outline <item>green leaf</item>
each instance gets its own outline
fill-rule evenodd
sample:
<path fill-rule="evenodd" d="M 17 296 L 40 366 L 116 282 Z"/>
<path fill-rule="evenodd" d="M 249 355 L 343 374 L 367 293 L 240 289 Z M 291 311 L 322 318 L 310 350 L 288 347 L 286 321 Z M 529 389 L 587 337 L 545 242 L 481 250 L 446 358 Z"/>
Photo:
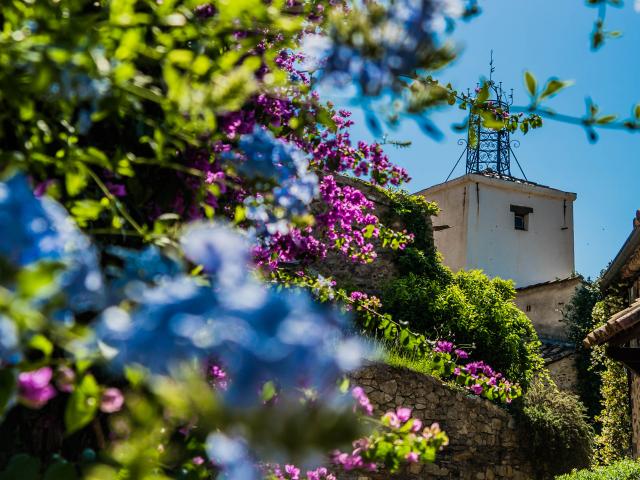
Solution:
<path fill-rule="evenodd" d="M 596 124 L 603 125 L 611 123 L 616 120 L 617 116 L 615 115 L 606 115 L 601 117 L 596 120 Z"/>
<path fill-rule="evenodd" d="M 94 417 L 97 412 L 99 401 L 100 388 L 92 374 L 87 374 L 76 387 L 68 400 L 64 416 L 65 426 L 68 435 L 79 430 L 88 424 Z"/>
<path fill-rule="evenodd" d="M 16 386 L 16 372 L 10 368 L 0 369 L 0 419 L 1 419 L 15 394 Z"/>
<path fill-rule="evenodd" d="M 44 297 L 53 293 L 57 289 L 55 281 L 59 273 L 63 268 L 62 264 L 58 262 L 46 261 L 41 261 L 24 268 L 18 273 L 17 280 L 17 290 L 20 295 L 27 298 Z"/>
<path fill-rule="evenodd" d="M 525 83 L 527 90 L 532 97 L 536 97 L 537 86 L 537 82 L 535 77 L 531 72 L 527 71 L 526 71 L 524 75 L 525 79 Z"/>
<path fill-rule="evenodd" d="M 67 192 L 71 197 L 75 197 L 85 189 L 88 183 L 88 173 L 86 167 L 78 162 L 69 170 L 65 173 L 65 184 Z"/>
<path fill-rule="evenodd" d="M 35 334 L 30 340 L 28 344 L 29 348 L 42 352 L 45 357 L 50 357 L 53 351 L 53 344 L 44 336 L 40 334 Z"/>
<path fill-rule="evenodd" d="M 261 393 L 261 397 L 264 402 L 268 402 L 269 401 L 275 397 L 277 393 L 277 390 L 275 385 L 273 381 L 268 381 L 263 385 Z"/>
<path fill-rule="evenodd" d="M 476 102 L 483 103 L 488 100 L 489 96 L 489 87 L 487 83 L 484 83 L 482 87 L 476 98 Z"/>
<path fill-rule="evenodd" d="M 571 81 L 563 81 L 553 78 L 547 81 L 547 83 L 540 97 L 542 99 L 554 96 L 556 94 L 561 90 L 570 86 L 575 82 Z"/>
<path fill-rule="evenodd" d="M 62 460 L 55 463 L 50 466 L 47 470 L 44 476 L 43 480 L 77 480 L 77 474 L 75 469 L 73 465 L 66 461 Z"/>
<path fill-rule="evenodd" d="M 640 119 L 640 103 L 634 107 L 634 115 L 636 119 Z"/>
<path fill-rule="evenodd" d="M 80 226 L 83 227 L 87 226 L 88 222 L 98 219 L 105 206 L 100 201 L 88 199 L 76 201 L 71 208 L 71 212 Z"/>
<path fill-rule="evenodd" d="M 38 473 L 40 468 L 40 462 L 38 459 L 26 454 L 19 454 L 12 456 L 6 469 L 0 473 L 0 480 L 38 480 L 39 477 Z"/>

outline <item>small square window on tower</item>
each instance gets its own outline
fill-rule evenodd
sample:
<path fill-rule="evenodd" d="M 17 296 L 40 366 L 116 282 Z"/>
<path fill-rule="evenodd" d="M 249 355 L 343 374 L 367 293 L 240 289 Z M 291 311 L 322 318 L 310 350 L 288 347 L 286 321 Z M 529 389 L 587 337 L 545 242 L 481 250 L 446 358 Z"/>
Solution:
<path fill-rule="evenodd" d="M 520 206 L 514 205 L 510 205 L 510 211 L 514 213 L 514 228 L 517 230 L 527 231 L 529 227 L 529 214 L 533 213 L 533 209 L 530 207 Z"/>

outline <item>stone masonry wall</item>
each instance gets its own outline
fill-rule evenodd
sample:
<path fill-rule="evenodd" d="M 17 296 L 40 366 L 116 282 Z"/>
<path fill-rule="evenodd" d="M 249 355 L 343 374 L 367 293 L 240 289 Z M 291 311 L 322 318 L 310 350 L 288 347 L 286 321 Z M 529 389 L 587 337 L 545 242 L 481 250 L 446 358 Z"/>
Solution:
<path fill-rule="evenodd" d="M 576 360 L 577 360 L 577 354 L 572 354 L 568 356 L 550 364 L 546 365 L 551 377 L 560 390 L 576 393 L 578 386 Z"/>
<path fill-rule="evenodd" d="M 485 399 L 471 396 L 444 384 L 438 380 L 403 368 L 375 363 L 366 366 L 352 375 L 353 383 L 363 387 L 375 408 L 375 414 L 380 415 L 399 406 L 406 406 L 413 409 L 413 415 L 427 424 L 438 422 L 449 438 L 449 445 L 438 455 L 435 463 L 424 465 L 413 464 L 403 472 L 392 475 L 387 472 L 371 473 L 359 473 L 346 478 L 354 480 L 364 480 L 473 479 L 481 480 L 506 479 L 524 480 L 534 478 L 532 467 L 523 448 L 523 436 L 509 413 Z"/>
<path fill-rule="evenodd" d="M 352 263 L 342 255 L 333 251 L 329 251 L 326 258 L 312 265 L 321 274 L 337 280 L 341 287 L 345 287 L 366 292 L 370 294 L 380 294 L 379 290 L 389 281 L 398 275 L 398 269 L 395 262 L 395 252 L 389 248 L 383 248 L 375 239 L 373 243 L 378 256 L 375 261 L 369 264 Z M 391 200 L 374 186 L 354 178 L 339 176 L 335 178 L 339 186 L 347 185 L 359 189 L 374 205 L 374 213 L 384 224 L 397 230 L 401 230 L 405 228 L 402 220 L 393 214 L 391 207 Z M 425 241 L 429 248 L 435 248 L 433 237 L 431 216 L 426 216 L 425 221 L 427 225 L 427 229 Z"/>

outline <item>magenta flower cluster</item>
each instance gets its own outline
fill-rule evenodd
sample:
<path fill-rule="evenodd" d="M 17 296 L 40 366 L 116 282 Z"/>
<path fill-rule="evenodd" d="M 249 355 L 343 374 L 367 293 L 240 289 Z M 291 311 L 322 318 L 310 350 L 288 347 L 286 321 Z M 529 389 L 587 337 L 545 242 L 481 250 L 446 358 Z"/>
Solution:
<path fill-rule="evenodd" d="M 368 397 L 365 393 L 362 387 L 357 386 L 352 389 L 352 394 L 353 398 L 358 402 L 354 407 L 354 412 L 359 408 L 362 412 L 368 416 L 371 416 L 373 413 L 373 406 L 370 401 Z"/>
<path fill-rule="evenodd" d="M 21 372 L 18 377 L 18 394 L 19 398 L 23 403 L 32 408 L 41 408 L 50 400 L 56 396 L 56 390 L 51 384 L 53 373 L 52 369 L 47 366 L 33 371 Z"/>
<path fill-rule="evenodd" d="M 330 472 L 324 467 L 320 467 L 314 470 L 307 471 L 304 477 L 301 476 L 301 469 L 294 465 L 288 464 L 284 466 L 284 471 L 280 466 L 276 465 L 273 469 L 273 475 L 276 480 L 336 480 L 336 476 Z"/>
<path fill-rule="evenodd" d="M 491 366 L 481 361 L 475 361 L 464 364 L 457 364 L 461 360 L 467 360 L 470 356 L 465 350 L 459 349 L 450 341 L 441 340 L 436 342 L 433 350 L 437 356 L 437 360 L 445 362 L 444 372 L 450 371 L 456 383 L 464 385 L 472 394 L 503 402 L 509 403 L 522 394 L 519 386 L 508 381 L 501 372 L 496 372 Z"/>
<path fill-rule="evenodd" d="M 18 387 L 18 398 L 25 406 L 35 409 L 40 409 L 58 394 L 55 387 L 61 392 L 66 393 L 71 393 L 74 388 L 75 373 L 70 368 L 63 366 L 56 371 L 55 380 L 53 371 L 51 367 L 47 366 L 35 370 L 22 372 L 18 376 L 17 389 Z M 117 388 L 106 388 L 101 395 L 99 407 L 102 412 L 109 413 L 114 413 L 121 410 L 124 403 L 124 397 L 121 391 Z M 53 379 L 55 386 L 52 383 Z"/>

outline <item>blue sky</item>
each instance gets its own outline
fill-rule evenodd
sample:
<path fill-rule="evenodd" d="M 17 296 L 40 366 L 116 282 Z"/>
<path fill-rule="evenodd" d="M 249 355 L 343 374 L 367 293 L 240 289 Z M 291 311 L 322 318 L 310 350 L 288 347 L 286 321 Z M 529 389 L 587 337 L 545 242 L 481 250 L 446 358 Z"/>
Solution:
<path fill-rule="evenodd" d="M 480 2 L 484 12 L 468 23 L 459 23 L 452 37 L 461 50 L 458 60 L 438 76 L 460 89 L 474 86 L 482 74 L 487 76 L 490 51 L 494 51 L 495 70 L 494 79 L 502 82 L 505 88 L 514 88 L 515 105 L 525 105 L 528 99 L 522 81 L 524 70 L 531 70 L 540 81 L 552 76 L 574 80 L 575 84 L 547 103 L 558 112 L 582 115 L 585 109 L 585 97 L 591 96 L 603 113 L 617 113 L 627 118 L 634 104 L 640 103 L 640 17 L 628 0 L 624 9 L 607 9 L 607 26 L 609 30 L 619 29 L 623 32 L 622 38 L 609 40 L 600 51 L 591 52 L 588 39 L 597 12 L 577 0 L 487 0 Z M 547 120 L 543 128 L 525 135 L 514 135 L 522 143 L 516 154 L 529 180 L 576 193 L 578 197 L 574 205 L 576 270 L 585 276 L 596 277 L 615 255 L 632 229 L 632 219 L 640 204 L 640 133 L 632 134 L 614 131 L 601 131 L 598 143 L 590 145 L 582 128 Z M 464 120 L 464 112 L 456 109 L 444 109 L 431 117 L 446 135 L 439 143 L 425 136 L 412 120 L 405 120 L 398 129 L 389 131 L 390 138 L 413 141 L 412 147 L 402 150 L 388 147 L 387 151 L 393 161 L 407 169 L 414 180 L 406 187 L 413 192 L 444 180 L 463 150 L 456 141 L 463 136 L 451 130 L 450 125 Z M 333 100 L 337 106 L 348 108 L 354 112 L 353 138 L 372 141 L 374 137 L 365 125 L 363 113 L 348 102 L 345 96 L 322 95 Z M 452 177 L 465 173 L 462 161 Z M 512 172 L 518 171 L 514 163 Z"/>

